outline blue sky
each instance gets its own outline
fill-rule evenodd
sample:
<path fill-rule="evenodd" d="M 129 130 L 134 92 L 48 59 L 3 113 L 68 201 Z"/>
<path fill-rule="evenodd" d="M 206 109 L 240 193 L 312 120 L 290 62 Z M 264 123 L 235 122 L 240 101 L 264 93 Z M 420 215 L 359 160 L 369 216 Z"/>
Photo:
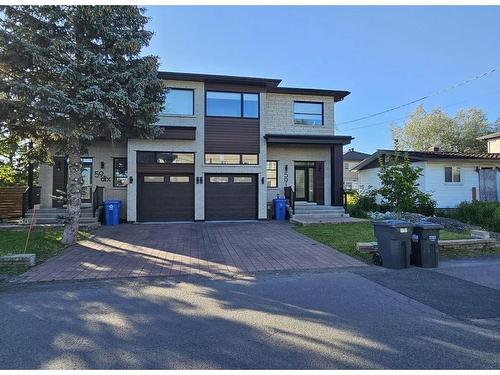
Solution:
<path fill-rule="evenodd" d="M 336 106 L 336 121 L 340 123 L 387 109 L 427 95 L 500 65 L 500 7 L 249 7 L 188 7 L 158 6 L 148 8 L 148 14 L 152 19 L 148 27 L 155 33 L 147 52 L 160 56 L 162 70 L 265 77 L 282 79 L 283 86 L 344 89 L 353 93 Z M 427 111 L 439 106 L 453 115 L 460 108 L 477 107 L 483 109 L 491 122 L 500 117 L 500 70 L 485 78 L 422 102 Z M 389 124 L 394 120 L 401 125 L 403 117 L 413 111 L 416 104 L 371 119 L 339 126 L 338 134 L 352 135 L 355 139 L 351 145 L 357 150 L 371 153 L 378 148 L 392 148 Z"/>

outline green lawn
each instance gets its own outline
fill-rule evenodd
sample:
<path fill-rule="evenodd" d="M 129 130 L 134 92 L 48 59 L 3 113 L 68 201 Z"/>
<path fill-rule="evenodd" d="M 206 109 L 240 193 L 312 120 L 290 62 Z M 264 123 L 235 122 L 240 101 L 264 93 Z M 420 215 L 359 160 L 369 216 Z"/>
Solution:
<path fill-rule="evenodd" d="M 26 252 L 36 254 L 36 262 L 41 263 L 58 252 L 63 247 L 60 243 L 62 236 L 62 229 L 49 229 L 45 230 L 36 230 L 32 231 Z M 5 255 L 9 255 L 23 253 L 27 236 L 27 230 L 0 230 L 0 256 Z M 88 238 L 91 233 L 84 231 L 79 231 L 78 238 L 81 239 Z"/>
<path fill-rule="evenodd" d="M 356 242 L 369 242 L 376 241 L 373 230 L 373 224 L 368 222 L 366 223 L 324 224 L 319 224 L 304 226 L 296 226 L 295 229 L 299 232 L 308 236 L 320 242 L 336 249 L 358 259 L 371 262 L 372 254 L 360 253 L 356 251 Z M 440 239 L 450 240 L 451 239 L 461 239 L 470 238 L 469 233 L 456 233 L 443 230 L 440 233 Z M 452 256 L 452 254 L 441 254 L 445 256 Z"/>

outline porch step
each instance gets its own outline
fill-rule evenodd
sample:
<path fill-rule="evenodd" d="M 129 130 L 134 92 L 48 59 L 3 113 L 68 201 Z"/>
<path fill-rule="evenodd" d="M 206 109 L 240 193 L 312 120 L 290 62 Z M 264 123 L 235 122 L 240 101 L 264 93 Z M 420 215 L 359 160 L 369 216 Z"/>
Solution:
<path fill-rule="evenodd" d="M 298 214 L 318 214 L 322 213 L 323 214 L 331 214 L 329 213 L 335 214 L 341 212 L 339 213 L 343 213 L 345 212 L 343 207 L 316 205 L 318 206 L 295 206 L 295 213 Z"/>
<path fill-rule="evenodd" d="M 67 210 L 63 208 L 43 208 L 35 210 L 35 224 L 55 224 L 64 223 L 65 219 L 67 215 Z M 96 212 L 96 217 L 93 216 L 93 210 L 90 208 L 82 208 L 80 216 L 80 223 L 85 224 L 89 224 L 98 223 L 98 218 Z M 26 217 L 22 220 L 26 224 L 30 224 L 33 214 L 33 210 L 28 210 Z"/>

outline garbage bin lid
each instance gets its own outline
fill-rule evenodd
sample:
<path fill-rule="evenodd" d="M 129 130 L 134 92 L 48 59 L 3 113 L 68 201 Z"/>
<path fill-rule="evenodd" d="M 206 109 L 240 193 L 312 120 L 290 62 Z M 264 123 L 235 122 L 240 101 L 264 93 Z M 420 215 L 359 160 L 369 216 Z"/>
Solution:
<path fill-rule="evenodd" d="M 412 227 L 416 226 L 412 223 L 403 220 L 399 220 L 394 219 L 390 220 L 375 221 L 372 223 L 376 226 L 387 226 L 395 228 L 406 227 Z"/>
<path fill-rule="evenodd" d="M 422 221 L 415 224 L 415 227 L 425 229 L 436 229 L 436 230 L 445 228 L 443 226 L 443 225 L 437 223 Z"/>
<path fill-rule="evenodd" d="M 107 204 L 117 204 L 122 202 L 119 200 L 106 200 L 102 203 Z"/>

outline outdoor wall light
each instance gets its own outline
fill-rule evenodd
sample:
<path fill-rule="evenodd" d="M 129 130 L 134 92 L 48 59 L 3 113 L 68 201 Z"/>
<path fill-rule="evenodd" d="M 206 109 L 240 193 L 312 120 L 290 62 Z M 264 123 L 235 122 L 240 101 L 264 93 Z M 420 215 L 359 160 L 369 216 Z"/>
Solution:
<path fill-rule="evenodd" d="M 265 181 L 264 177 L 261 177 L 261 183 L 264 184 L 265 182 Z"/>
<path fill-rule="evenodd" d="M 288 164 L 286 164 L 284 168 L 285 172 L 288 172 Z"/>
<path fill-rule="evenodd" d="M 105 164 L 104 161 L 101 161 L 100 164 L 101 169 L 104 169 L 105 168 Z"/>
<path fill-rule="evenodd" d="M 132 176 L 129 176 L 129 184 L 132 184 L 134 179 L 133 178 Z"/>

